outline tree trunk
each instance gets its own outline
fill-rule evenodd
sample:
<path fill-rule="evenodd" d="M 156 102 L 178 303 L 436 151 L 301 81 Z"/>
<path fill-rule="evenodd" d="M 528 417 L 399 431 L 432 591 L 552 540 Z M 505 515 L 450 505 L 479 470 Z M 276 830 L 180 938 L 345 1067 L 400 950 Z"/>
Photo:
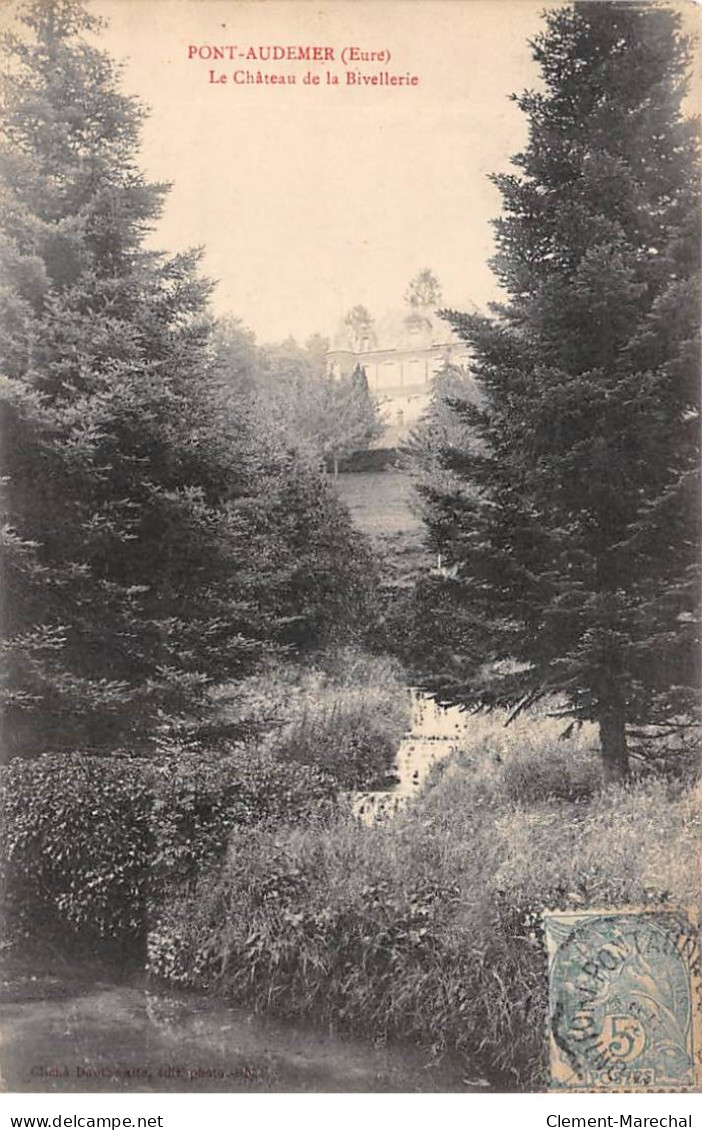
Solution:
<path fill-rule="evenodd" d="M 625 718 L 622 710 L 615 708 L 603 709 L 599 717 L 599 729 L 603 770 L 603 776 L 605 784 L 625 780 L 629 774 L 629 765 L 625 726 Z"/>
<path fill-rule="evenodd" d="M 334 458 L 334 478 L 338 477 L 338 470 L 339 462 L 337 458 Z"/>

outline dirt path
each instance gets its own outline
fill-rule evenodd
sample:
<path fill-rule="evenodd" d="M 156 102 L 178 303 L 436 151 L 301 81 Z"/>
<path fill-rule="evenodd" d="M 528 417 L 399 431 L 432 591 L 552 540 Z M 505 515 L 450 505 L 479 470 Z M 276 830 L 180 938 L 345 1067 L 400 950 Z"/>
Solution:
<path fill-rule="evenodd" d="M 308 1027 L 264 1019 L 198 995 L 157 993 L 148 989 L 102 984 L 61 996 L 15 1002 L 0 1007 L 0 1026 L 3 1033 L 1 1059 L 4 1089 L 11 1091 L 96 1092 L 104 1091 L 327 1092 L 415 1092 L 484 1090 L 485 1084 L 465 1078 L 465 1069 L 458 1063 L 429 1068 L 420 1049 L 342 1039 Z"/>

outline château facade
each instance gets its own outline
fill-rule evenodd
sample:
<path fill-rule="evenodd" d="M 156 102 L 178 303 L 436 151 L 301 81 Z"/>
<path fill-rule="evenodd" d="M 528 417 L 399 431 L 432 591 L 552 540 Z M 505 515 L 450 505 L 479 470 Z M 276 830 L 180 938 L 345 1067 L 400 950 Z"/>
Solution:
<path fill-rule="evenodd" d="M 338 378 L 351 374 L 359 364 L 365 371 L 370 391 L 377 400 L 387 424 L 387 430 L 375 446 L 395 449 L 405 440 L 428 406 L 434 377 L 448 363 L 464 367 L 469 359 L 468 346 L 456 336 L 446 322 L 437 316 L 433 309 L 404 308 L 373 323 L 365 334 L 353 340 L 350 330 L 344 325 L 337 331 L 327 356 L 331 373 Z"/>

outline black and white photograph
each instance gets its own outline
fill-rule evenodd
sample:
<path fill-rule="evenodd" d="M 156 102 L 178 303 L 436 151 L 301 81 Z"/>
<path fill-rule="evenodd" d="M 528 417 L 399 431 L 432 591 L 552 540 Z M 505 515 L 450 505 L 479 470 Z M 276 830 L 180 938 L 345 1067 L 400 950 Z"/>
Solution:
<path fill-rule="evenodd" d="M 539 1127 L 568 1127 L 584 1100 L 645 1102 L 669 1119 L 589 1124 L 692 1127 L 689 1100 L 700 1086 L 700 411 L 700 5 L 682 0 L 4 0 L 0 8 L 0 366 L 2 526 L 2 757 L 0 761 L 0 1089 L 58 1120 L 11 1119 L 11 1126 L 100 1126 L 62 1120 L 61 1096 L 92 1096 L 90 1113 L 108 1115 L 118 1097 L 141 1097 L 139 1127 L 165 1127 L 159 1096 L 254 1095 L 462 1095 L 462 1111 L 502 1095 L 542 1095 L 559 1113 Z"/>

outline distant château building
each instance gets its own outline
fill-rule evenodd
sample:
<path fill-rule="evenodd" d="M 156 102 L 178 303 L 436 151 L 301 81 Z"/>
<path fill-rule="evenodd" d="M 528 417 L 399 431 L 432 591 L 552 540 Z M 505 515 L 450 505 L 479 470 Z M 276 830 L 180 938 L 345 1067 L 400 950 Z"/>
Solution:
<path fill-rule="evenodd" d="M 468 360 L 468 347 L 432 309 L 405 306 L 402 310 L 391 312 L 354 336 L 347 324 L 342 325 L 333 339 L 332 347 L 327 356 L 331 372 L 336 377 L 348 376 L 359 364 L 365 371 L 370 391 L 377 399 L 388 425 L 386 432 L 374 446 L 385 449 L 394 449 L 401 445 L 428 406 L 433 378 L 448 363 L 465 367 Z M 469 305 L 470 313 L 477 309 Z"/>

